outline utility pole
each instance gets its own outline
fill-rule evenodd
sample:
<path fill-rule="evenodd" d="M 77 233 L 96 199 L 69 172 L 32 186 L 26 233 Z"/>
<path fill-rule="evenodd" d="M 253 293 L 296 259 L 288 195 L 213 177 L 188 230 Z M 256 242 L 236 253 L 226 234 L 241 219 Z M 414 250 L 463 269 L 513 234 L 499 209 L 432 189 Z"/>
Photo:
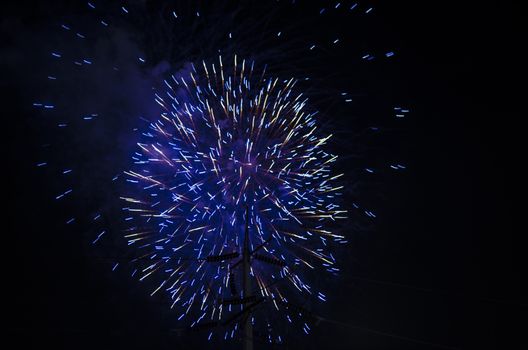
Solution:
<path fill-rule="evenodd" d="M 243 350 L 253 350 L 253 338 L 252 309 L 265 300 L 265 298 L 261 298 L 257 299 L 253 294 L 251 270 L 251 259 L 257 259 L 264 263 L 281 267 L 287 266 L 283 261 L 272 256 L 267 256 L 256 253 L 272 240 L 272 236 L 258 245 L 252 250 L 249 234 L 250 222 L 250 217 L 249 206 L 246 205 L 245 221 L 245 229 L 241 252 L 242 258 L 229 268 L 230 271 L 236 268 L 242 268 L 242 293 L 241 298 L 234 285 L 231 288 L 231 294 L 237 297 L 221 300 L 222 305 L 242 305 L 242 310 L 223 322 L 215 322 L 213 326 L 222 325 L 227 325 L 241 318 L 240 325 L 240 329 L 242 336 Z M 211 263 L 234 259 L 240 257 L 240 251 L 218 255 L 209 255 L 205 260 Z M 234 281 L 234 275 L 230 272 L 230 281 Z"/>
<path fill-rule="evenodd" d="M 251 253 L 250 251 L 249 228 L 250 223 L 249 218 L 249 206 L 246 205 L 246 223 L 244 237 L 242 257 L 243 269 L 243 296 L 241 296 L 245 299 L 244 306 L 244 310 L 248 307 L 251 290 L 250 261 L 250 257 Z M 253 332 L 251 318 L 251 313 L 247 312 L 243 321 L 243 350 L 253 350 Z"/>

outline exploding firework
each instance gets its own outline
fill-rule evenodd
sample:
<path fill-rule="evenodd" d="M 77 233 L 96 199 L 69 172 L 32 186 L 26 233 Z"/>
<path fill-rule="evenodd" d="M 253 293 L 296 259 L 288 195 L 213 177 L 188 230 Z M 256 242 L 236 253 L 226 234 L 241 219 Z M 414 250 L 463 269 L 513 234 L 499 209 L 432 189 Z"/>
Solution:
<path fill-rule="evenodd" d="M 41 69 L 48 84 L 32 105 L 50 118 L 40 118 L 36 127 L 44 145 L 37 166 L 50 174 L 49 186 L 67 225 L 85 230 L 92 254 L 112 262 L 112 272 L 130 268 L 133 276 L 145 282 L 151 294 L 169 303 L 179 326 L 213 330 L 208 337 L 238 338 L 248 317 L 255 328 L 254 338 L 278 343 L 291 328 L 309 333 L 315 302 L 328 299 L 320 276 L 339 274 L 337 245 L 346 244 L 349 232 L 357 232 L 377 216 L 360 194 L 360 184 L 386 170 L 399 171 L 406 167 L 398 163 L 384 164 L 386 156 L 365 156 L 363 140 L 381 131 L 370 115 L 393 114 L 402 121 L 409 111 L 406 107 L 380 104 L 377 113 L 361 109 L 363 87 L 349 83 L 368 64 L 393 61 L 394 51 L 367 50 L 351 39 L 351 28 L 346 38 L 339 23 L 354 24 L 361 29 L 363 21 L 348 20 L 373 15 L 369 3 L 341 5 L 319 9 L 314 3 L 263 3 L 257 8 L 242 6 L 243 12 L 223 3 L 205 6 L 182 2 L 178 6 L 164 3 L 96 4 L 88 2 L 79 14 L 54 26 L 58 33 L 41 35 L 47 40 L 32 44 L 46 53 Z M 336 164 L 338 146 L 353 162 Z M 270 9 L 276 7 L 285 13 L 282 18 L 292 19 L 286 26 Z M 247 246 L 250 270 L 245 274 L 243 261 Z M 351 209 L 346 232 L 340 225 L 348 215 L 346 209 Z M 359 112 L 368 116 L 350 128 Z M 319 21 L 326 31 L 320 31 L 313 21 Z M 339 196 L 347 195 L 343 209 Z M 341 169 L 354 178 L 345 179 Z M 288 327 L 290 321 L 301 327 Z"/>
<path fill-rule="evenodd" d="M 124 196 L 127 228 L 125 236 L 129 245 L 137 250 L 140 266 L 136 272 L 141 281 L 155 274 L 160 281 L 154 293 L 162 290 L 169 294 L 172 306 L 181 309 L 180 319 L 190 317 L 194 325 L 202 321 L 222 321 L 230 318 L 231 303 L 226 311 L 226 297 L 243 297 L 236 287 L 240 274 L 236 267 L 242 249 L 246 224 L 246 207 L 249 213 L 249 247 L 252 253 L 251 273 L 256 282 L 254 297 L 271 302 L 274 310 L 284 312 L 284 317 L 291 320 L 291 290 L 325 299 L 325 294 L 313 288 L 303 274 L 303 269 L 323 269 L 335 274 L 338 270 L 330 249 L 333 244 L 345 242 L 344 236 L 330 231 L 326 222 L 344 218 L 347 212 L 335 203 L 342 187 L 334 183 L 343 174 L 333 174 L 331 167 L 338 157 L 325 151 L 324 146 L 332 135 L 320 135 L 316 121 L 316 111 L 310 110 L 307 98 L 296 90 L 296 79 L 282 80 L 266 77 L 265 69 L 258 72 L 253 61 L 238 60 L 235 55 L 231 64 L 224 64 L 221 55 L 215 63 L 194 65 L 187 74 L 173 75 L 165 81 L 166 91 L 155 95 L 155 99 L 164 111 L 158 120 L 150 124 L 133 156 L 133 166 L 125 174 L 129 185 Z"/>

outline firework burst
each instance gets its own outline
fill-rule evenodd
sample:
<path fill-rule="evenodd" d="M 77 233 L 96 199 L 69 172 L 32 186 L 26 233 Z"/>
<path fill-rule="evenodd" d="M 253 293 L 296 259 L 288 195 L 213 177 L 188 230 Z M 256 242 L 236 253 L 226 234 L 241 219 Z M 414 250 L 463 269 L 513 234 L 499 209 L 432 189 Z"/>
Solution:
<path fill-rule="evenodd" d="M 47 87 L 33 99 L 34 108 L 47 117 L 38 119 L 35 128 L 42 137 L 37 167 L 49 175 L 52 196 L 60 207 L 60 218 L 73 229 L 86 232 L 85 242 L 99 245 L 89 253 L 110 262 L 117 274 L 131 260 L 130 273 L 145 283 L 150 293 L 170 305 L 179 326 L 215 330 L 208 337 L 237 338 L 250 317 L 255 338 L 278 343 L 292 328 L 309 333 L 311 320 L 322 320 L 309 313 L 319 307 L 311 302 L 326 301 L 328 292 L 319 277 L 338 274 L 338 245 L 346 243 L 350 232 L 360 232 L 376 218 L 375 205 L 360 199 L 364 184 L 387 172 L 400 171 L 406 167 L 398 163 L 385 164 L 385 155 L 373 157 L 366 153 L 364 141 L 378 136 L 380 120 L 360 117 L 390 114 L 403 121 L 409 111 L 405 106 L 380 103 L 374 111 L 363 110 L 365 91 L 350 78 L 370 70 L 363 67 L 393 61 L 394 52 L 360 47 L 351 36 L 355 29 L 343 31 L 342 20 L 363 32 L 363 17 L 372 16 L 372 7 L 367 3 L 320 8 L 312 3 L 259 2 L 259 7 L 234 6 L 221 2 L 216 6 L 179 3 L 89 4 L 77 5 L 34 45 L 45 53 L 39 72 Z M 339 220 L 348 216 L 340 198 L 343 192 L 350 214 L 345 233 Z M 336 164 L 336 152 L 355 162 Z M 329 145 L 330 130 L 336 135 L 333 145 Z M 249 273 L 244 264 L 249 251 Z M 346 169 L 347 178 L 335 168 Z M 292 19 L 286 26 L 280 18 Z M 288 327 L 291 321 L 301 327 Z M 321 117 L 312 102 L 323 112 Z"/>
<path fill-rule="evenodd" d="M 325 299 L 325 294 L 313 289 L 302 273 L 303 269 L 321 268 L 336 274 L 335 259 L 329 249 L 334 243 L 344 243 L 344 236 L 330 231 L 326 222 L 344 218 L 347 212 L 335 203 L 342 187 L 334 184 L 342 174 L 332 174 L 331 165 L 338 158 L 323 148 L 332 135 L 320 135 L 315 118 L 316 112 L 309 108 L 307 98 L 296 90 L 296 79 L 282 80 L 266 77 L 265 69 L 258 72 L 253 61 L 234 59 L 227 65 L 220 56 L 216 62 L 193 65 L 189 72 L 172 76 L 165 81 L 166 91 L 155 95 L 155 101 L 164 109 L 160 117 L 143 133 L 130 170 L 125 171 L 127 184 L 124 196 L 127 228 L 125 235 L 129 245 L 137 249 L 139 267 L 137 271 L 140 281 L 154 275 L 160 282 L 154 292 L 165 291 L 170 296 L 172 307 L 181 308 L 180 318 L 193 317 L 193 325 L 203 321 L 224 321 L 233 307 L 221 303 L 227 296 L 238 297 L 236 261 L 241 252 L 246 222 L 246 207 L 249 212 L 249 243 L 253 258 L 251 273 L 256 283 L 254 294 L 271 302 L 276 310 L 284 309 L 286 318 L 291 320 L 285 304 L 289 303 L 291 290 Z"/>

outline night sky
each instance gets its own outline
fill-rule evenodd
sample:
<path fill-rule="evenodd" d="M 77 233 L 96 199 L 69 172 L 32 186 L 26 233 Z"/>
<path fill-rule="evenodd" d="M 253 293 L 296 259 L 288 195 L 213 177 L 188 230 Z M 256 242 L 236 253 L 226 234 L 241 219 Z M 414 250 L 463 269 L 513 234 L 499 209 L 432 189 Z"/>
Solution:
<path fill-rule="evenodd" d="M 327 282 L 332 290 L 328 302 L 317 309 L 328 321 L 319 323 L 311 335 L 289 339 L 277 349 L 430 349 L 523 348 L 527 346 L 526 290 L 520 286 L 526 281 L 524 249 L 520 242 L 523 230 L 517 226 L 514 199 L 522 199 L 519 170 L 524 166 L 525 156 L 520 156 L 523 86 L 521 65 L 523 44 L 520 25 L 521 9 L 507 2 L 485 3 L 381 1 L 372 3 L 375 9 L 364 32 L 362 24 L 338 23 L 343 44 L 335 55 L 320 56 L 319 66 L 295 67 L 295 73 L 307 69 L 306 74 L 325 76 L 322 86 L 339 92 L 345 87 L 365 95 L 354 109 L 354 119 L 342 105 L 325 106 L 324 99 L 315 103 L 335 118 L 327 129 L 366 127 L 374 122 L 388 131 L 377 137 L 362 155 L 375 165 L 400 160 L 408 169 L 395 175 L 380 175 L 358 190 L 376 209 L 377 221 L 353 235 L 341 255 L 342 275 Z M 149 296 L 150 288 L 119 271 L 112 273 L 110 259 L 87 243 L 90 227 L 82 222 L 73 228 L 64 224 L 65 210 L 82 211 L 90 207 L 91 200 L 67 209 L 55 203 L 57 180 L 35 168 L 42 156 L 39 146 L 46 141 L 46 131 L 31 105 L 41 86 L 35 77 L 45 70 L 36 57 L 44 50 L 35 40 L 57 18 L 74 13 L 78 5 L 70 1 L 55 1 L 51 6 L 24 1 L 1 5 L 2 54 L 2 86 L 4 202 L 3 255 L 4 322 L 9 348 L 128 349 L 240 349 L 236 341 L 207 343 L 202 332 L 178 336 L 173 316 L 165 304 Z M 370 46 L 382 52 L 393 50 L 396 54 L 390 64 L 376 63 L 355 67 L 349 57 Z M 300 21 L 314 8 L 305 4 L 293 10 L 275 11 L 268 26 Z M 362 138 L 349 142 L 347 133 L 338 129 L 335 147 L 342 158 L 358 153 L 352 146 Z M 412 111 L 402 124 L 388 118 L 384 108 L 401 103 Z M 259 13 L 266 5 L 236 1 L 232 8 Z M 103 134 L 109 141 L 99 147 L 121 147 L 121 138 Z M 195 57 L 208 50 L 208 43 L 183 53 Z M 323 26 L 313 29 L 314 41 L 329 35 Z M 346 173 L 357 174 L 346 159 L 338 167 Z M 103 188 L 93 196 L 101 198 L 109 194 Z M 256 53 L 260 61 L 266 61 L 266 51 Z M 270 58 L 280 62 L 290 52 Z M 328 16 L 328 27 L 337 28 Z M 148 57 L 157 57 L 155 47 Z M 151 1 L 153 12 L 159 1 Z M 274 347 L 257 344 L 256 349 Z M 77 162 L 87 161 L 82 153 Z M 201 8 L 207 8 L 207 2 L 199 2 Z M 88 189 L 80 195 L 90 198 Z M 100 178 L 91 174 L 95 185 Z"/>

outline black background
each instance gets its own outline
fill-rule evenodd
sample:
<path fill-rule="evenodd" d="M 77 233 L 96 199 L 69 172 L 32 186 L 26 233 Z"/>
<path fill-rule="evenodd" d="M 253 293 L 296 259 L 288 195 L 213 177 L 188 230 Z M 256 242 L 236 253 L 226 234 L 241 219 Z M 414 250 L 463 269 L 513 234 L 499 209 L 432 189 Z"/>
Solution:
<path fill-rule="evenodd" d="M 520 176 L 525 160 L 520 151 L 523 126 L 521 114 L 524 91 L 521 77 L 524 45 L 520 31 L 520 8 L 507 2 L 483 3 L 386 1 L 377 3 L 375 20 L 380 32 L 367 35 L 388 35 L 397 45 L 398 59 L 390 80 L 398 82 L 398 90 L 391 92 L 392 85 L 380 78 L 369 83 L 373 86 L 386 86 L 381 93 L 405 97 L 412 111 L 402 139 L 402 154 L 410 170 L 383 186 L 385 201 L 375 233 L 358 237 L 351 248 L 354 259 L 338 284 L 337 298 L 329 303 L 325 317 L 336 322 L 321 322 L 312 335 L 286 344 L 283 348 L 378 349 L 435 349 L 439 345 L 463 349 L 526 347 L 526 290 L 520 287 L 524 279 L 524 250 L 519 238 L 525 230 L 514 225 L 516 213 L 513 199 L 522 199 Z M 133 288 L 125 275 L 109 275 L 105 263 L 88 257 L 81 241 L 54 218 L 53 208 L 47 205 L 49 193 L 45 179 L 35 176 L 27 113 L 21 106 L 25 93 L 9 80 L 17 77 L 6 72 L 2 84 L 3 184 L 4 189 L 2 243 L 3 328 L 9 335 L 3 342 L 10 348 L 95 348 L 99 349 L 188 348 L 199 347 L 201 336 L 179 337 L 170 330 L 169 314 L 146 300 L 144 290 Z M 43 20 L 39 14 L 44 9 L 26 2 L 1 6 L 4 19 Z M 16 46 L 16 33 L 10 33 L 11 40 L 2 45 L 5 52 Z M 236 343 L 215 343 L 214 348 L 238 348 Z"/>

